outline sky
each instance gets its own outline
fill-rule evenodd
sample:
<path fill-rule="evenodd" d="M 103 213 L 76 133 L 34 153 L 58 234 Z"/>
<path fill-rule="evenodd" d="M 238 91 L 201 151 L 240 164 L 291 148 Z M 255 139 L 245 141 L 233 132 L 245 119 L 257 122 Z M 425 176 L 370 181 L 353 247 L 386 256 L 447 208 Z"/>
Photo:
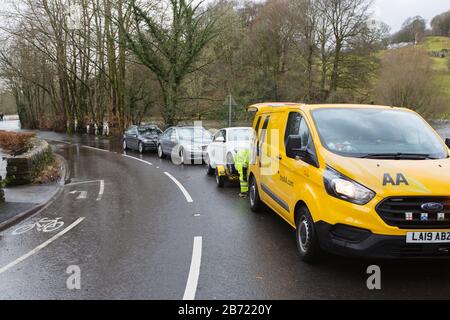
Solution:
<path fill-rule="evenodd" d="M 426 19 L 429 24 L 431 19 L 438 14 L 450 10 L 450 0 L 374 0 L 374 9 L 378 19 L 386 23 L 391 27 L 391 31 L 394 32 L 398 31 L 405 20 L 409 17 L 419 15 Z"/>
<path fill-rule="evenodd" d="M 375 16 L 380 20 L 386 23 L 391 27 L 391 31 L 394 32 L 398 31 L 405 20 L 409 17 L 420 15 L 426 19 L 428 24 L 434 16 L 443 12 L 450 10 L 450 0 L 374 0 L 374 8 Z M 0 0 L 0 11 L 7 10 L 10 8 L 9 2 L 12 0 Z M 262 0 L 253 0 L 257 2 Z M 213 0 L 206 0 L 209 1 Z"/>

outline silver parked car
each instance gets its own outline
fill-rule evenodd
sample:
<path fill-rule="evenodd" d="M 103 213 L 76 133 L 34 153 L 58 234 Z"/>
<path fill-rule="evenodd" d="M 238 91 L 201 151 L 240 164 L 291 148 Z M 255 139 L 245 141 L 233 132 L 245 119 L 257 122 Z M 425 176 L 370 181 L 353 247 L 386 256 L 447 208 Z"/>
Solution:
<path fill-rule="evenodd" d="M 212 136 L 204 127 L 183 126 L 185 127 L 169 127 L 160 137 L 158 143 L 158 156 L 161 158 L 168 156 L 176 157 L 180 164 L 203 163 L 204 156 L 207 146 L 212 142 Z"/>

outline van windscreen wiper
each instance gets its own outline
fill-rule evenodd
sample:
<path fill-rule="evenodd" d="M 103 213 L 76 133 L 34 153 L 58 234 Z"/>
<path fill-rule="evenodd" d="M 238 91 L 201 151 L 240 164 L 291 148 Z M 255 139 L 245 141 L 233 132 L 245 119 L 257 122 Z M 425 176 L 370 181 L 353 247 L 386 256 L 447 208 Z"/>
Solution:
<path fill-rule="evenodd" d="M 404 160 L 417 160 L 434 159 L 438 159 L 433 157 L 432 158 L 430 154 L 425 154 L 405 153 L 372 153 L 361 156 L 361 158 L 374 159 L 390 159 L 399 160 L 403 159 Z"/>

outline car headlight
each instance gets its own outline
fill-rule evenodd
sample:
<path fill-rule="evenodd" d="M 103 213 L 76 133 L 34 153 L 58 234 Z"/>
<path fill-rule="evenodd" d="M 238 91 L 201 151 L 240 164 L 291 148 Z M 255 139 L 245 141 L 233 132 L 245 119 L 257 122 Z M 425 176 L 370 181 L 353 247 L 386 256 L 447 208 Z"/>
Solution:
<path fill-rule="evenodd" d="M 360 205 L 364 205 L 371 201 L 375 197 L 376 193 L 351 179 L 346 177 L 335 170 L 327 166 L 324 176 L 324 182 L 325 188 L 328 194 L 334 197 L 356 204 Z"/>

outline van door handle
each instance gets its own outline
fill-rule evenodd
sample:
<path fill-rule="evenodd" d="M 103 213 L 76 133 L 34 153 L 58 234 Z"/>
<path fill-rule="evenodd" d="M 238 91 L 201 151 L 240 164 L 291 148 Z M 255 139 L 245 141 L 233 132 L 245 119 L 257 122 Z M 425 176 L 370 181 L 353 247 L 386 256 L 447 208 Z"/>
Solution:
<path fill-rule="evenodd" d="M 282 160 L 282 156 L 281 155 L 277 157 L 279 158 L 277 159 Z"/>

